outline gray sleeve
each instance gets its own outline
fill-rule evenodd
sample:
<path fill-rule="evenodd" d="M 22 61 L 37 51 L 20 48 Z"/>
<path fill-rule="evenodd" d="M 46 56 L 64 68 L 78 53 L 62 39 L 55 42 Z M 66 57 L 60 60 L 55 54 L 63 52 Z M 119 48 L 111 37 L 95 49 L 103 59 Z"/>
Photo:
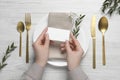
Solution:
<path fill-rule="evenodd" d="M 44 68 L 40 67 L 38 64 L 35 63 L 28 69 L 29 70 L 25 72 L 21 80 L 42 80 L 43 72 L 44 72 Z"/>
<path fill-rule="evenodd" d="M 69 79 L 67 80 L 89 80 L 88 77 L 83 71 L 80 67 L 77 67 L 77 68 L 68 72 L 68 75 Z"/>

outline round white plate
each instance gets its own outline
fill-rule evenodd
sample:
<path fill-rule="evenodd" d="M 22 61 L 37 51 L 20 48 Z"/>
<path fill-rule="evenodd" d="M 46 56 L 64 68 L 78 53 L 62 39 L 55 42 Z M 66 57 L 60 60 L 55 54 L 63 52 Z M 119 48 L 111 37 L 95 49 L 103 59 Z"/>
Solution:
<path fill-rule="evenodd" d="M 88 32 L 90 31 L 86 31 L 86 29 L 81 27 L 79 33 L 80 33 L 78 37 L 79 38 L 77 38 L 80 43 L 82 48 L 83 48 L 84 52 L 83 58 L 84 57 L 87 51 L 89 44 L 90 37 Z M 48 19 L 48 15 L 45 16 L 40 20 L 38 24 L 35 28 L 35 30 L 33 36 L 33 42 L 35 42 L 38 37 L 44 29 L 46 26 L 47 28 Z M 59 67 L 63 66 L 67 66 L 67 64 L 66 60 L 60 60 L 56 58 L 54 59 L 50 59 L 48 60 L 48 64 L 55 66 L 59 66 Z M 87 30 L 88 30 L 88 29 L 87 28 Z"/>

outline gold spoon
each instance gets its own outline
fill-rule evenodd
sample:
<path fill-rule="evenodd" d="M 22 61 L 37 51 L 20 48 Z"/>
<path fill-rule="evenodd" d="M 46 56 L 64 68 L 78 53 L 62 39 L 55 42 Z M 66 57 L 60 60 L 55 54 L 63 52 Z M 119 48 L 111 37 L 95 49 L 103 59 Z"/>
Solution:
<path fill-rule="evenodd" d="M 108 21 L 106 17 L 105 16 L 101 17 L 101 18 L 99 22 L 99 26 L 98 24 L 99 28 L 99 29 L 102 33 L 102 61 L 103 65 L 106 65 L 106 61 L 105 48 L 105 40 L 103 39 L 105 39 L 104 35 L 108 28 Z"/>
<path fill-rule="evenodd" d="M 20 22 L 18 22 L 17 26 L 17 30 L 20 34 L 20 38 L 19 49 L 19 55 L 21 58 L 22 52 L 22 33 L 24 30 L 24 24 L 21 20 Z"/>

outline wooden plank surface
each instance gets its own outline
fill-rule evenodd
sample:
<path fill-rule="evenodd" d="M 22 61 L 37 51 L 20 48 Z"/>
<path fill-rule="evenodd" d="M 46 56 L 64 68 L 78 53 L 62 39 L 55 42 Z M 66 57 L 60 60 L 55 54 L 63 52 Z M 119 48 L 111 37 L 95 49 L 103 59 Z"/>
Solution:
<path fill-rule="evenodd" d="M 24 21 L 24 16 L 26 12 L 30 12 L 32 16 L 32 28 L 30 32 L 30 44 L 33 44 L 32 43 L 32 37 L 35 27 L 39 21 L 42 17 L 50 12 L 75 12 L 85 14 L 86 16 L 83 21 L 81 25 L 81 26 L 86 28 L 86 29 L 90 30 L 90 24 L 92 15 L 97 15 L 97 23 L 102 15 L 103 16 L 100 11 L 100 10 L 102 3 L 105 0 L 0 0 L 0 62 L 3 55 L 3 51 L 4 52 L 8 44 L 12 43 L 14 41 L 17 46 L 19 47 L 19 34 L 16 30 L 16 26 L 18 21 Z M 105 35 L 106 43 L 107 64 L 106 66 L 102 66 L 102 48 L 101 44 L 102 36 L 98 29 L 97 30 L 97 67 L 94 71 L 94 69 L 92 69 L 92 44 L 90 39 L 90 41 L 89 48 L 87 54 L 83 60 L 82 61 L 81 66 L 88 76 L 89 76 L 90 80 L 120 80 L 120 75 L 119 77 L 120 71 L 120 36 L 119 38 L 120 32 L 120 25 L 119 20 L 120 22 L 120 16 L 118 15 L 114 15 L 114 16 L 110 18 L 107 16 L 109 20 L 109 28 Z M 0 80 L 19 80 L 21 76 L 28 68 L 32 63 L 33 61 L 34 53 L 32 49 L 32 46 L 30 45 L 30 64 L 26 64 L 25 61 L 25 56 L 26 34 L 26 30 L 23 34 L 23 55 L 20 59 L 20 57 L 18 57 L 18 47 L 12 54 L 11 52 L 11 56 L 7 61 L 8 65 L 1 71 L 0 72 Z M 51 67 L 49 64 L 46 68 L 43 78 L 43 80 L 67 80 L 67 69 L 65 68 L 59 68 Z"/>

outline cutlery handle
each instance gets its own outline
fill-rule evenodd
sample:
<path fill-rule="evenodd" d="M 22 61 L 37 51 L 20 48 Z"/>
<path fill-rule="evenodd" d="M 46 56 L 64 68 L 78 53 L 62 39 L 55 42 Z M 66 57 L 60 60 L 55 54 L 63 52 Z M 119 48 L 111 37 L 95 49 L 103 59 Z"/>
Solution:
<path fill-rule="evenodd" d="M 21 57 L 22 53 L 22 33 L 20 33 L 20 37 L 19 48 L 19 57 Z"/>
<path fill-rule="evenodd" d="M 93 38 L 93 69 L 97 68 L 96 67 L 96 40 L 97 39 Z"/>
<path fill-rule="evenodd" d="M 29 34 L 27 30 L 27 34 L 26 45 L 26 63 L 29 63 Z"/>
<path fill-rule="evenodd" d="M 102 36 L 102 54 L 103 52 L 102 56 L 103 60 L 102 58 L 103 62 L 102 60 L 104 66 L 105 64 L 106 66 L 106 61 L 105 48 L 105 44 L 104 33 Z"/>

